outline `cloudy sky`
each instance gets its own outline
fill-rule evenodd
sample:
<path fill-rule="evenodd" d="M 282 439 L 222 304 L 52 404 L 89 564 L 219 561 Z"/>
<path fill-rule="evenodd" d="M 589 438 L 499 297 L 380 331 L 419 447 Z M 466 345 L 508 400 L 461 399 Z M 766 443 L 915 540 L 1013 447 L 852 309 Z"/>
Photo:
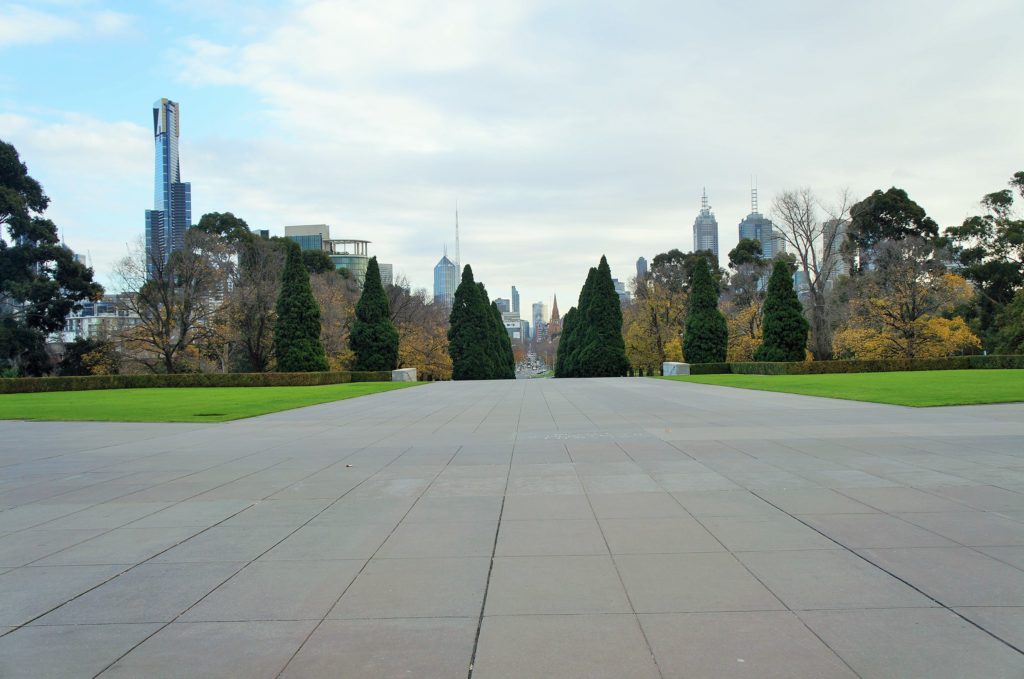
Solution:
<path fill-rule="evenodd" d="M 575 299 L 588 267 L 606 253 L 616 277 L 630 278 L 637 256 L 692 247 L 692 225 L 705 185 L 719 223 L 722 256 L 737 242 L 737 223 L 749 210 L 750 178 L 756 174 L 763 209 L 778 190 L 808 186 L 828 197 L 847 186 L 857 197 L 894 185 L 904 188 L 943 226 L 963 221 L 984 193 L 1002 188 L 1013 172 L 1024 169 L 1024 91 L 1019 78 L 1024 59 L 1024 4 L 1020 0 L 835 2 L 830 0 L 765 2 L 658 0 L 508 0 L 501 2 L 426 0 L 355 0 L 327 2 L 35 0 L 0 4 L 0 139 L 13 143 L 52 199 L 50 212 L 73 250 L 89 253 L 101 281 L 142 231 L 144 210 L 152 206 L 152 102 L 162 96 L 181 102 L 181 173 L 192 185 L 193 215 L 228 210 L 278 234 L 286 223 L 329 223 L 334 236 L 372 240 L 371 251 L 419 287 L 432 286 L 432 267 L 454 240 L 453 211 L 459 203 L 463 256 L 496 298 L 517 284 L 524 306 L 558 293 L 563 313 Z"/>

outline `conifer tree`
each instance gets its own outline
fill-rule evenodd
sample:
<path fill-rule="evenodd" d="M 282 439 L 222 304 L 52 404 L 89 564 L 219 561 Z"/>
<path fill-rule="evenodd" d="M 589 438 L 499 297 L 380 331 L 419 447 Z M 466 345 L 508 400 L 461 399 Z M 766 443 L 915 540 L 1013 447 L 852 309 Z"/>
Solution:
<path fill-rule="evenodd" d="M 581 290 L 577 310 L 576 318 L 569 344 L 566 350 L 565 377 L 585 377 L 580 360 L 580 355 L 585 346 L 588 331 L 589 317 L 589 308 L 593 298 L 596 285 L 595 280 L 598 273 L 596 268 L 592 267 L 589 271 L 587 278 Z"/>
<path fill-rule="evenodd" d="M 491 315 L 494 321 L 495 367 L 493 375 L 493 379 L 515 379 L 515 362 L 510 339 L 504 325 L 500 311 L 495 302 L 490 302 Z"/>
<path fill-rule="evenodd" d="M 554 369 L 555 377 L 568 377 L 568 355 L 572 350 L 572 344 L 578 318 L 578 312 L 576 307 L 571 307 L 562 319 L 562 331 L 557 349 L 555 365 Z"/>
<path fill-rule="evenodd" d="M 453 362 L 452 379 L 457 380 L 475 380 L 490 379 L 494 371 L 494 363 L 491 356 L 494 344 L 493 337 L 493 320 L 483 293 L 474 280 L 471 266 L 465 265 L 461 282 L 455 293 L 450 318 L 450 327 L 448 332 L 449 352 Z"/>
<path fill-rule="evenodd" d="M 283 372 L 303 372 L 326 371 L 329 367 L 320 337 L 320 309 L 312 293 L 308 272 L 304 265 L 300 249 L 297 244 L 289 243 L 282 278 L 282 285 L 276 306 L 277 320 L 275 328 L 275 354 L 277 361 L 277 370 Z"/>
<path fill-rule="evenodd" d="M 769 281 L 763 309 L 762 334 L 762 343 L 755 351 L 753 357 L 755 361 L 805 361 L 809 324 L 803 313 L 803 308 L 793 287 L 791 270 L 788 264 L 782 261 L 776 261 Z"/>
<path fill-rule="evenodd" d="M 690 279 L 690 292 L 683 344 L 684 360 L 690 363 L 702 363 L 725 362 L 727 353 L 728 330 L 725 318 L 718 309 L 718 289 L 711 277 L 706 258 L 701 258 L 693 268 Z"/>
<path fill-rule="evenodd" d="M 588 284 L 591 288 L 584 316 L 586 320 L 582 344 L 577 357 L 577 375 L 584 377 L 604 377 L 625 376 L 629 368 L 622 332 L 622 316 L 620 299 L 615 289 L 606 257 L 602 256 L 599 264 Z"/>
<path fill-rule="evenodd" d="M 355 354 L 354 371 L 389 371 L 394 369 L 398 362 L 399 333 L 390 319 L 389 301 L 381 282 L 378 263 L 376 257 L 371 257 L 368 265 L 363 290 L 355 310 L 356 314 L 349 337 L 349 346 Z"/>

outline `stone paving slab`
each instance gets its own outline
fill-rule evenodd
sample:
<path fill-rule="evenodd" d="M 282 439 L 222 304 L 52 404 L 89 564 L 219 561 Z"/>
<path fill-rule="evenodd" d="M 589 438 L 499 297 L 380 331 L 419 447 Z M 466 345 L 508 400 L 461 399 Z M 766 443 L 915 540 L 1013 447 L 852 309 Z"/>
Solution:
<path fill-rule="evenodd" d="M 0 677 L 159 676 L 424 677 L 1021 677 L 1024 665 L 1024 405 L 915 409 L 641 379 L 443 383 L 215 425 L 1 422 L 0 436 Z"/>

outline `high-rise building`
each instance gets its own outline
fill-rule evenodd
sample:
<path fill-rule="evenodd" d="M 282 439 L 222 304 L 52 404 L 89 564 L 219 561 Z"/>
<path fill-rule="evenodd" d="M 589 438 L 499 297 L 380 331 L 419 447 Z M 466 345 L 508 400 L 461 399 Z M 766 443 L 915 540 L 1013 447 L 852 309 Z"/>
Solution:
<path fill-rule="evenodd" d="M 828 282 L 830 286 L 835 284 L 836 279 L 840 276 L 850 274 L 850 261 L 846 258 L 843 247 L 847 238 L 849 220 L 832 219 L 823 224 L 823 240 L 826 247 L 831 245 L 832 260 L 830 278 Z"/>
<path fill-rule="evenodd" d="M 510 300 L 502 298 L 497 298 L 493 300 L 499 311 L 504 314 L 507 313 L 511 313 L 510 308 Z"/>
<path fill-rule="evenodd" d="M 446 253 L 434 268 L 434 302 L 452 308 L 455 291 L 459 284 L 460 278 L 458 266 L 449 259 Z"/>
<path fill-rule="evenodd" d="M 648 272 L 648 263 L 646 259 L 642 256 L 637 259 L 636 265 L 637 278 L 643 278 L 647 276 Z"/>
<path fill-rule="evenodd" d="M 145 236 L 148 275 L 153 276 L 152 262 L 166 262 L 171 253 L 184 247 L 184 233 L 191 225 L 191 183 L 181 183 L 178 145 L 180 130 L 180 108 L 177 102 L 163 98 L 153 104 L 153 124 L 155 148 L 155 182 L 154 209 L 145 211 Z"/>
<path fill-rule="evenodd" d="M 613 285 L 616 292 L 619 297 L 621 305 L 628 305 L 631 300 L 631 293 L 627 290 L 624 282 L 620 281 L 616 278 L 612 278 Z"/>
<path fill-rule="evenodd" d="M 394 285 L 393 269 L 393 265 L 386 263 L 378 263 L 382 286 Z"/>
<path fill-rule="evenodd" d="M 518 313 L 520 312 L 520 296 L 516 286 L 513 285 L 511 288 L 511 311 Z"/>
<path fill-rule="evenodd" d="M 718 241 L 718 224 L 710 207 L 705 189 L 702 196 L 702 206 L 693 226 L 693 244 L 694 250 L 708 250 L 712 251 L 717 260 L 719 256 Z"/>
<path fill-rule="evenodd" d="M 759 212 L 757 193 L 757 188 L 751 190 L 751 212 L 739 224 L 739 237 L 742 241 L 743 238 L 760 241 L 763 257 L 770 260 L 785 250 L 783 240 L 771 221 Z"/>
<path fill-rule="evenodd" d="M 532 323 L 534 330 L 534 335 L 535 339 L 542 339 L 541 333 L 543 328 L 546 327 L 547 311 L 547 306 L 542 302 L 537 302 L 532 304 Z"/>

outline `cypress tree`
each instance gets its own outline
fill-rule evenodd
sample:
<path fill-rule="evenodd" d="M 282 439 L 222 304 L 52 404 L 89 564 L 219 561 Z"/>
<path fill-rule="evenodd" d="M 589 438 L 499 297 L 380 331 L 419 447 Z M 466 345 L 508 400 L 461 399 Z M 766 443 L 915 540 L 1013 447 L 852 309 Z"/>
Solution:
<path fill-rule="evenodd" d="M 475 283 L 471 266 L 465 265 L 461 282 L 455 292 L 448 333 L 449 351 L 453 364 L 452 379 L 457 380 L 473 380 L 490 379 L 494 371 L 494 364 L 491 357 L 493 345 L 493 320 L 480 287 Z"/>
<path fill-rule="evenodd" d="M 568 355 L 572 350 L 572 338 L 575 331 L 578 314 L 576 307 L 571 307 L 562 319 L 562 331 L 557 349 L 555 365 L 554 369 L 555 373 L 555 377 L 568 377 L 567 369 Z"/>
<path fill-rule="evenodd" d="M 763 309 L 762 333 L 763 337 L 762 344 L 754 351 L 754 361 L 801 361 L 805 360 L 809 324 L 803 313 L 803 308 L 793 287 L 790 268 L 784 261 L 776 261 L 769 281 Z"/>
<path fill-rule="evenodd" d="M 304 265 L 300 249 L 297 244 L 289 243 L 282 278 L 282 285 L 276 306 L 277 319 L 274 335 L 277 370 L 284 372 L 304 372 L 325 371 L 329 369 L 324 349 L 320 339 L 320 309 L 312 293 L 308 272 Z"/>
<path fill-rule="evenodd" d="M 512 351 L 511 342 L 504 325 L 500 311 L 495 303 L 491 301 L 490 308 L 491 316 L 494 322 L 494 333 L 493 337 L 495 348 L 494 359 L 495 367 L 493 375 L 493 379 L 515 379 L 515 372 L 514 355 Z"/>
<path fill-rule="evenodd" d="M 585 328 L 582 345 L 577 358 L 577 374 L 584 377 L 604 377 L 625 376 L 629 368 L 622 333 L 622 317 L 620 300 L 614 286 L 606 257 L 602 256 L 599 264 L 588 284 L 591 288 L 587 305 L 584 312 Z"/>
<path fill-rule="evenodd" d="M 725 318 L 718 309 L 718 289 L 711 277 L 706 258 L 701 257 L 691 271 L 688 311 L 683 342 L 683 358 L 690 363 L 702 363 L 725 362 L 727 351 L 728 330 Z"/>
<path fill-rule="evenodd" d="M 593 267 L 589 270 L 587 278 L 580 292 L 577 310 L 577 316 L 566 357 L 566 377 L 584 377 L 583 370 L 580 360 L 581 354 L 586 344 L 589 321 L 589 309 L 593 298 L 596 285 L 595 280 L 598 274 L 597 269 Z"/>
<path fill-rule="evenodd" d="M 396 368 L 398 360 L 399 333 L 390 319 L 389 301 L 381 282 L 378 263 L 375 256 L 369 260 L 363 289 L 355 310 L 356 314 L 349 337 L 349 346 L 355 354 L 354 371 L 388 371 Z"/>

